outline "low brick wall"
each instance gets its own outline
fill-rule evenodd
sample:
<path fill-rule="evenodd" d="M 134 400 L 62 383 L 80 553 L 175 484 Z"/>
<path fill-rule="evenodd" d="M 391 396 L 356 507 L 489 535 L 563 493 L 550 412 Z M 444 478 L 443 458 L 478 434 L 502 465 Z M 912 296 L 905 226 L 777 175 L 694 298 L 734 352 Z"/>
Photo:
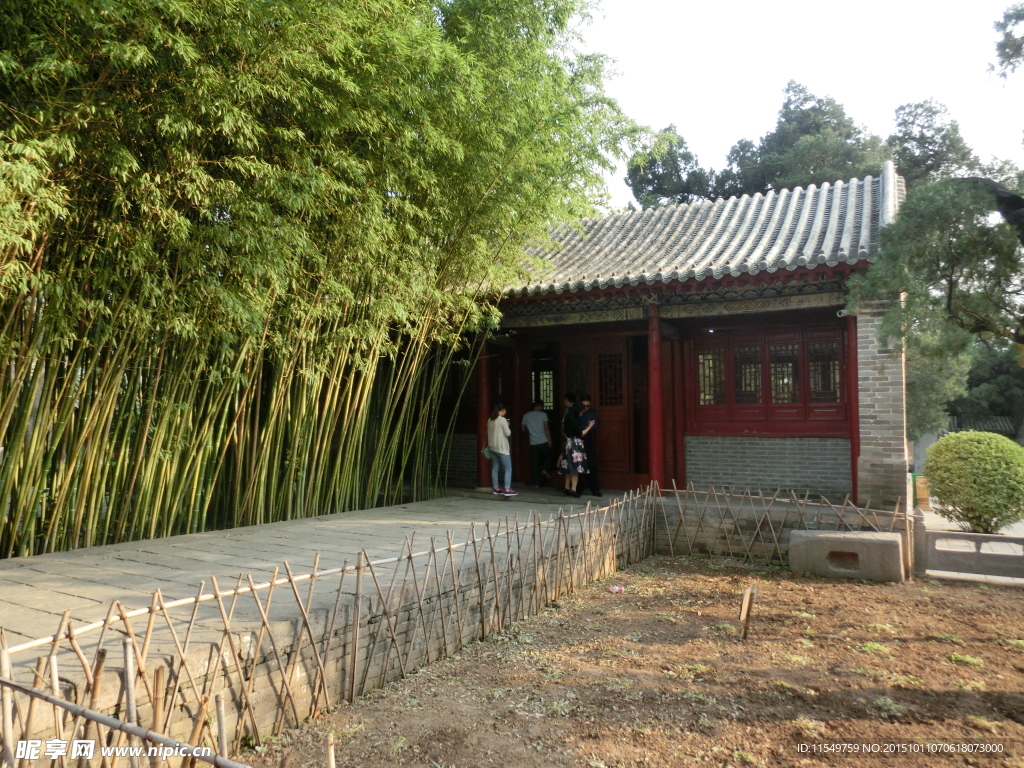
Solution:
<path fill-rule="evenodd" d="M 705 489 L 709 486 L 741 492 L 748 489 L 773 492 L 777 489 L 824 496 L 839 501 L 852 490 L 850 440 L 831 438 L 771 438 L 686 436 L 686 466 L 688 483 L 699 489 Z"/>
<path fill-rule="evenodd" d="M 788 564 L 789 537 L 793 530 L 894 532 L 902 535 L 906 575 L 911 574 L 913 551 L 913 523 L 902 511 L 858 508 L 849 503 L 823 504 L 794 497 L 685 490 L 676 492 L 667 490 L 660 502 L 655 539 L 655 551 L 660 554 L 721 556 L 762 563 Z"/>

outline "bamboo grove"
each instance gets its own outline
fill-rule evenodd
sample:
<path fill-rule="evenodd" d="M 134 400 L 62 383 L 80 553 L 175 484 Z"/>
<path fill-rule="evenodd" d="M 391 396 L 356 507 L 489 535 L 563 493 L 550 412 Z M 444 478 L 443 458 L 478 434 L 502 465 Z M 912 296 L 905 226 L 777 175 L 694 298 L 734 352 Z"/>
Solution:
<path fill-rule="evenodd" d="M 586 9 L 571 0 L 365 0 L 0 0 L 5 23 L 0 30 L 0 514 L 0 556 L 9 557 L 316 515 L 426 495 L 435 489 L 444 467 L 449 418 L 439 405 L 448 372 L 475 355 L 474 345 L 495 323 L 495 290 L 526 267 L 524 246 L 542 236 L 551 222 L 585 213 L 608 157 L 630 139 L 635 129 L 602 93 L 603 59 L 574 51 L 572 25 Z"/>

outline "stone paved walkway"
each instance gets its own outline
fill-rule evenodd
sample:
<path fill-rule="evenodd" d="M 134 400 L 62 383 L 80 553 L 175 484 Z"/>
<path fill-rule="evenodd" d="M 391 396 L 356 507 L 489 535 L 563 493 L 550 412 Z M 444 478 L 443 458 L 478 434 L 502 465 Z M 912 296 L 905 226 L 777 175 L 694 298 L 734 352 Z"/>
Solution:
<path fill-rule="evenodd" d="M 548 488 L 513 499 L 468 495 L 278 523 L 114 545 L 0 561 L 0 621 L 11 647 L 55 633 L 64 611 L 70 609 L 70 620 L 77 626 L 105 619 L 111 601 L 118 600 L 128 609 L 149 607 L 153 592 L 159 587 L 166 601 L 195 596 L 200 582 L 205 581 L 209 591 L 210 575 L 217 577 L 221 590 L 233 588 L 240 573 L 250 572 L 256 581 L 268 579 L 273 569 L 287 560 L 294 574 L 311 572 L 315 553 L 321 553 L 320 570 L 354 564 L 361 549 L 373 560 L 398 556 L 406 538 L 415 536 L 415 549 L 429 549 L 429 537 L 436 537 L 439 547 L 451 530 L 456 544 L 466 540 L 471 523 L 494 525 L 518 513 L 524 521 L 532 509 L 545 518 L 557 514 L 562 502 L 573 501 L 577 508 L 588 499 L 565 499 Z M 37 653 L 19 654 L 18 662 Z"/>

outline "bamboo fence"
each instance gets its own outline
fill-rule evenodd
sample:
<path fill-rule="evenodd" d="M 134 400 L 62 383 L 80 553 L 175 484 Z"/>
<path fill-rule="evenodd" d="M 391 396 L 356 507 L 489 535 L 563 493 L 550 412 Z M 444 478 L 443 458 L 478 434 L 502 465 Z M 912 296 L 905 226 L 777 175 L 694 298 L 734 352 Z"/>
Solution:
<path fill-rule="evenodd" d="M 561 512 L 545 520 L 538 515 L 471 527 L 467 541 L 454 544 L 451 534 L 419 550 L 411 537 L 397 556 L 374 560 L 361 551 L 355 563 L 323 569 L 317 555 L 311 573 L 294 574 L 287 562 L 263 582 L 241 573 L 234 585 L 201 582 L 194 597 L 167 602 L 156 590 L 148 607 L 131 609 L 114 601 L 103 621 L 75 627 L 66 611 L 53 635 L 10 647 L 1 634 L 0 675 L 66 700 L 199 746 L 207 745 L 225 757 L 368 692 L 538 612 L 580 586 L 654 554 L 659 490 L 654 485 L 602 506 Z M 123 745 L 126 734 L 3 687 L 3 735 L 5 749 L 24 738 L 97 739 L 102 745 Z M 118 758 L 102 759 L 103 768 L 116 768 Z"/>
<path fill-rule="evenodd" d="M 862 507 L 857 507 L 847 495 L 840 504 L 831 503 L 824 497 L 799 496 L 792 492 L 776 491 L 773 495 L 748 490 L 741 493 L 721 490 L 712 486 L 700 492 L 691 485 L 682 490 L 674 486 L 665 490 L 656 542 L 657 551 L 669 554 L 709 554 L 762 563 L 788 564 L 789 532 L 794 529 L 811 530 L 895 532 L 904 536 L 904 553 L 912 552 L 912 521 L 901 508 L 899 500 L 891 510 L 872 509 L 870 500 Z"/>

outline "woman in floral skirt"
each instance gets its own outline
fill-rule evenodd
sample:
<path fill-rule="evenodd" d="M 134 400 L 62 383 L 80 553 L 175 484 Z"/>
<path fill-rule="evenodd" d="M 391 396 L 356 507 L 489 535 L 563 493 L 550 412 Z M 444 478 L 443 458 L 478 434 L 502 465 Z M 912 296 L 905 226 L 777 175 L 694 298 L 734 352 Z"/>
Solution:
<path fill-rule="evenodd" d="M 575 393 L 567 393 L 565 397 L 566 409 L 563 418 L 562 429 L 565 441 L 558 465 L 559 472 L 565 476 L 565 487 L 563 492 L 567 496 L 581 497 L 577 488 L 579 474 L 589 474 L 587 460 L 579 418 L 582 410 L 576 403 Z"/>

